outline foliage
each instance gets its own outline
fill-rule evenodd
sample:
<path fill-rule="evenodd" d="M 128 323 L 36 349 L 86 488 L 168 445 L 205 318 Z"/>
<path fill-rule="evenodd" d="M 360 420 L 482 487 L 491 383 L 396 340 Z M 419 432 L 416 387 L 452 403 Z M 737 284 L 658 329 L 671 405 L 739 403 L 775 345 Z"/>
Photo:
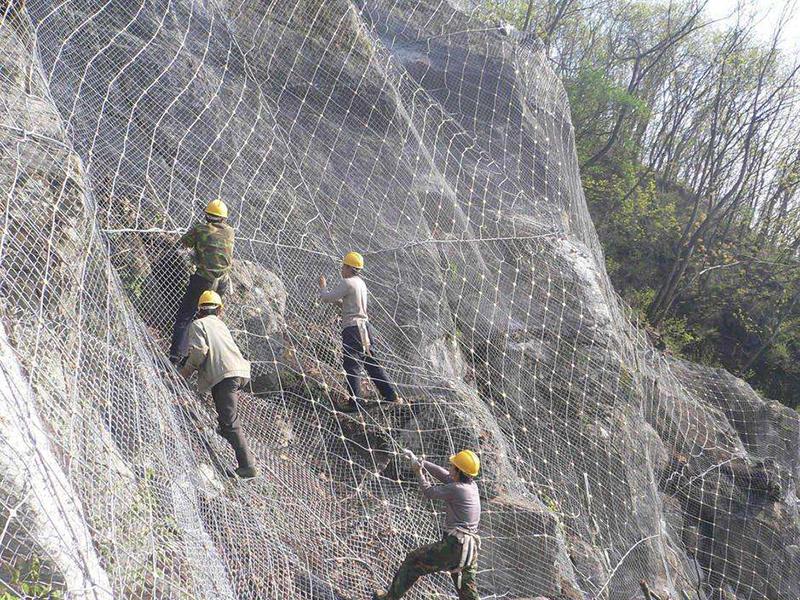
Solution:
<path fill-rule="evenodd" d="M 570 100 L 573 122 L 576 128 L 576 146 L 580 162 L 584 164 L 596 149 L 597 141 L 604 133 L 612 128 L 614 120 L 621 110 L 625 110 L 628 114 L 647 114 L 647 105 L 643 100 L 630 92 L 623 86 L 613 80 L 602 68 L 589 66 L 581 68 L 575 76 L 564 83 Z M 619 153 L 624 148 L 617 148 Z"/>
<path fill-rule="evenodd" d="M 611 172 L 608 166 L 596 167 L 582 177 L 588 206 L 595 219 L 599 237 L 603 243 L 609 268 L 609 272 L 623 297 L 636 308 L 645 308 L 643 292 L 664 276 L 672 248 L 680 236 L 680 231 L 675 200 L 668 195 L 659 195 L 653 179 L 641 185 L 636 184 L 636 172 L 628 165 L 616 165 L 618 172 Z"/>
<path fill-rule="evenodd" d="M 63 592 L 54 588 L 53 585 L 42 581 L 42 566 L 40 560 L 35 557 L 28 561 L 9 569 L 10 575 L 9 587 L 16 592 L 4 591 L 0 596 L 0 600 L 11 600 L 21 597 L 33 599 L 44 599 L 59 600 L 65 597 Z"/>

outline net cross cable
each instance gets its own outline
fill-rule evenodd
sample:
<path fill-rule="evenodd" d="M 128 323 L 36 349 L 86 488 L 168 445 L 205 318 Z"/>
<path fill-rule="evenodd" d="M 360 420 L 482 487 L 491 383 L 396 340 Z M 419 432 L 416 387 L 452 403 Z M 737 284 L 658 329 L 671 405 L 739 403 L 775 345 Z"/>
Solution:
<path fill-rule="evenodd" d="M 387 583 L 407 551 L 441 537 L 441 506 L 423 500 L 401 451 L 404 447 L 441 464 L 460 448 L 474 448 L 483 459 L 479 587 L 483 598 L 640 598 L 642 582 L 661 598 L 800 598 L 800 521 L 796 491 L 800 429 L 797 412 L 761 398 L 740 379 L 658 354 L 612 289 L 582 192 L 566 95 L 535 39 L 485 20 L 482 3 L 429 0 L 10 1 L 0 2 L 0 152 L 0 296 L 2 300 L 0 400 L 0 597 L 352 599 Z M 175 311 L 191 269 L 174 242 L 216 196 L 227 202 L 237 234 L 236 259 L 224 317 L 253 369 L 252 384 L 241 397 L 242 420 L 263 475 L 250 483 L 229 483 L 220 473 L 234 458 L 215 430 L 214 406 L 166 365 L 166 350 Z M 379 356 L 409 406 L 373 405 L 352 416 L 340 411 L 345 394 L 336 310 L 315 302 L 317 275 L 334 278 L 344 251 L 362 251 Z M 450 578 L 442 573 L 419 581 L 408 598 L 452 597 Z"/>

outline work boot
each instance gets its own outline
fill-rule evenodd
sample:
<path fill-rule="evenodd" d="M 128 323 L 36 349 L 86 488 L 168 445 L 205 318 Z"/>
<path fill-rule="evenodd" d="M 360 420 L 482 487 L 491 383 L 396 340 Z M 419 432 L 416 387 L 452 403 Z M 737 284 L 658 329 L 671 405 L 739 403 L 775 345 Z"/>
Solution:
<path fill-rule="evenodd" d="M 239 467 L 234 470 L 228 472 L 228 477 L 237 477 L 241 479 L 250 479 L 254 478 L 258 476 L 258 470 L 254 467 Z"/>
<path fill-rule="evenodd" d="M 383 590 L 375 590 L 372 594 L 372 600 L 389 600 L 388 592 L 387 592 Z"/>
<path fill-rule="evenodd" d="M 404 406 L 410 404 L 406 400 L 398 396 L 394 397 L 396 398 L 390 400 L 386 399 L 382 400 L 383 405 L 396 406 Z"/>

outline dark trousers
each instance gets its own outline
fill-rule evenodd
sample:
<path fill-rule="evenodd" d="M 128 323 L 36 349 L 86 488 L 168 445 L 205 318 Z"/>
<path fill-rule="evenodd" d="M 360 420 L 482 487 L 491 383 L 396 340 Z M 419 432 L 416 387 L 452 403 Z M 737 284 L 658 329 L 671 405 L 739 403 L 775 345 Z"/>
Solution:
<path fill-rule="evenodd" d="M 357 326 L 346 327 L 342 332 L 343 352 L 343 366 L 346 372 L 347 385 L 352 401 L 358 404 L 361 400 L 361 383 L 360 368 L 362 364 L 385 401 L 394 402 L 397 397 L 396 393 L 375 355 L 374 342 L 368 354 L 364 352 L 358 328 Z M 371 326 L 367 325 L 370 339 L 374 341 L 374 337 Z"/>
<path fill-rule="evenodd" d="M 462 545 L 455 536 L 447 535 L 441 540 L 409 552 L 394 577 L 386 600 L 400 600 L 413 585 L 419 577 L 442 571 L 448 571 L 458 567 L 461 557 Z M 477 558 L 472 564 L 464 567 L 461 572 L 461 584 L 458 588 L 458 574 L 450 573 L 458 594 L 459 600 L 479 600 L 476 581 L 477 567 Z"/>
<path fill-rule="evenodd" d="M 170 358 L 180 359 L 188 354 L 188 347 L 187 332 L 197 310 L 197 305 L 202 293 L 213 288 L 214 283 L 196 274 L 192 274 L 175 316 L 170 352 Z"/>
<path fill-rule="evenodd" d="M 228 441 L 235 453 L 239 467 L 254 467 L 254 459 L 243 434 L 237 408 L 238 392 L 242 383 L 239 377 L 229 377 L 212 387 L 211 391 L 218 417 L 219 433 Z"/>

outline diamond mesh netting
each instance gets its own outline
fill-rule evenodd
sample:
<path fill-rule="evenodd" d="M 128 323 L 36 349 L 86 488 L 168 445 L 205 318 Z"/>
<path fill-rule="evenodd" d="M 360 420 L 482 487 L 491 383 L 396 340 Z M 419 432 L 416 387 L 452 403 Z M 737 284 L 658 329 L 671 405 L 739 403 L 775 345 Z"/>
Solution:
<path fill-rule="evenodd" d="M 2 303 L 0 413 L 0 597 L 351 599 L 386 583 L 408 550 L 439 538 L 442 506 L 423 500 L 401 450 L 406 447 L 439 463 L 464 446 L 477 450 L 483 462 L 479 587 L 483 598 L 640 598 L 642 582 L 661 598 L 800 598 L 800 519 L 795 485 L 800 471 L 798 415 L 726 373 L 678 361 L 655 351 L 614 294 L 582 195 L 566 95 L 535 41 L 437 0 L 190 0 L 0 1 L 0 152 L 0 292 Z M 216 433 L 214 405 L 178 377 L 165 358 L 173 317 L 191 269 L 174 242 L 216 196 L 227 202 L 237 234 L 233 282 L 224 317 L 253 369 L 252 384 L 241 397 L 242 420 L 263 475 L 250 482 L 228 482 L 222 473 L 234 456 Z M 372 405 L 352 415 L 341 411 L 344 393 L 337 311 L 315 301 L 318 274 L 334 277 L 344 251 L 362 251 L 378 353 L 409 406 Z M 442 573 L 419 581 L 409 598 L 450 597 L 450 578 Z"/>

